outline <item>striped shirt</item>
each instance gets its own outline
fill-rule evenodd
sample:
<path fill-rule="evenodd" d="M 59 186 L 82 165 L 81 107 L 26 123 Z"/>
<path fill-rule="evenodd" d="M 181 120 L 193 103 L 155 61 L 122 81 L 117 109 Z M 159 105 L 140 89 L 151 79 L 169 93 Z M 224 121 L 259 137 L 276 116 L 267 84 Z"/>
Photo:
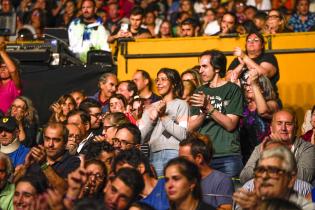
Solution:
<path fill-rule="evenodd" d="M 294 191 L 303 196 L 305 196 L 310 193 L 312 189 L 312 185 L 309 183 L 305 181 L 298 179 L 297 179 L 294 184 L 293 189 Z M 252 179 L 248 181 L 241 187 L 244 189 L 248 191 L 254 191 L 254 179 Z"/>

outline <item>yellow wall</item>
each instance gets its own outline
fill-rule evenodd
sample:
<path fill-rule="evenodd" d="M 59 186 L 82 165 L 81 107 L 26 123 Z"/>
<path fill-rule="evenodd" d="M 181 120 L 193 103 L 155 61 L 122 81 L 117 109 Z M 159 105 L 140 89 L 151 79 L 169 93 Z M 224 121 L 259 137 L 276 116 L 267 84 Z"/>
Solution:
<path fill-rule="evenodd" d="M 284 106 L 293 108 L 297 111 L 300 123 L 303 119 L 304 111 L 315 104 L 315 52 L 307 53 L 296 53 L 276 54 L 280 69 L 280 80 L 278 84 L 280 96 L 283 102 Z M 124 53 L 131 55 L 143 54 L 141 55 L 172 53 L 199 53 L 205 50 L 214 49 L 218 49 L 225 52 L 231 52 L 236 45 L 244 48 L 245 42 L 245 36 L 237 38 L 203 37 L 191 38 L 155 39 L 138 40 L 126 44 Z M 147 70 L 151 75 L 154 79 L 158 70 L 163 67 L 174 68 L 181 72 L 198 64 L 198 57 L 164 58 L 132 58 L 126 59 L 119 51 L 118 60 L 118 76 L 120 80 L 130 79 L 136 69 L 142 69 Z M 302 48 L 315 49 L 315 33 L 293 33 L 270 36 L 265 39 L 269 39 L 273 50 L 285 49 L 289 49 L 293 50 Z M 234 57 L 228 55 L 228 65 Z"/>

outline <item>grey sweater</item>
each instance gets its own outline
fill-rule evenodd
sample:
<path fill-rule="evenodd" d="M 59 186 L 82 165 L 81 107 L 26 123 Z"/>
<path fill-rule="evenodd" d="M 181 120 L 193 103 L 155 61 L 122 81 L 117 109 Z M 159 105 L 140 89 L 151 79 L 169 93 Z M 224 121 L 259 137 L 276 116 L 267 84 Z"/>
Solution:
<path fill-rule="evenodd" d="M 180 141 L 186 138 L 188 124 L 189 110 L 189 106 L 186 101 L 179 99 L 175 99 L 167 103 L 166 109 L 166 113 L 167 117 L 162 120 L 158 118 L 157 122 L 153 122 L 149 117 L 149 113 L 150 109 L 145 110 L 141 119 L 139 128 L 141 129 L 142 143 L 145 139 L 149 139 L 149 144 L 151 152 L 155 152 L 167 149 L 174 149 L 178 150 Z M 159 101 L 150 105 L 156 107 L 159 103 Z"/>

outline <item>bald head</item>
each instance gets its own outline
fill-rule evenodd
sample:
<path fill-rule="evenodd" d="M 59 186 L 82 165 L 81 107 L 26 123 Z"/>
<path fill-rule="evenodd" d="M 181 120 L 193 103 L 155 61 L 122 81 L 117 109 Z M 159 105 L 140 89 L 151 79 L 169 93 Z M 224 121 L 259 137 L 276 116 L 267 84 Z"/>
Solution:
<path fill-rule="evenodd" d="M 274 138 L 279 139 L 283 141 L 285 141 L 289 144 L 292 144 L 294 140 L 296 134 L 297 126 L 296 118 L 293 112 L 292 112 L 288 110 L 281 110 L 273 114 L 273 116 L 272 121 L 270 129 L 271 129 L 271 134 Z"/>

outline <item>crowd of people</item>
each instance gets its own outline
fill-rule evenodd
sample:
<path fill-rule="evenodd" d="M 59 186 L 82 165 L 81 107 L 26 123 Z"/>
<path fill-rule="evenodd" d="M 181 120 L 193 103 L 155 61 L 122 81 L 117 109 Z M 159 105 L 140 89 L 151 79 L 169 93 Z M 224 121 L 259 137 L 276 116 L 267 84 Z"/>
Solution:
<path fill-rule="evenodd" d="M 0 209 L 30 210 L 59 209 L 159 210 L 174 209 L 178 210 L 239 209 L 292 209 L 315 210 L 315 205 L 311 202 L 315 184 L 315 105 L 307 114 L 303 125 L 302 136 L 298 136 L 298 124 L 296 116 L 292 110 L 284 108 L 278 93 L 277 84 L 280 77 L 278 62 L 273 54 L 265 53 L 263 33 L 275 33 L 289 31 L 310 31 L 314 24 L 314 16 L 309 11 L 309 1 L 299 0 L 288 24 L 282 25 L 293 7 L 290 2 L 262 1 L 235 1 L 221 2 L 216 0 L 192 2 L 188 0 L 172 1 L 98 1 L 88 0 L 76 1 L 15 1 L 1 0 L 1 11 L 17 11 L 18 25 L 31 15 L 30 20 L 36 20 L 36 11 L 44 23 L 33 22 L 28 25 L 35 28 L 36 36 L 40 37 L 44 26 L 69 26 L 70 49 L 85 61 L 88 50 L 95 49 L 109 50 L 108 44 L 122 38 L 172 37 L 178 26 L 180 36 L 193 36 L 211 31 L 213 36 L 236 32 L 238 27 L 252 21 L 251 28 L 246 34 L 245 52 L 239 46 L 234 49 L 235 58 L 228 67 L 225 54 L 218 50 L 206 50 L 200 56 L 199 63 L 180 74 L 176 69 L 160 68 L 153 80 L 147 70 L 137 69 L 131 78 L 119 78 L 113 73 L 105 73 L 99 77 L 95 95 L 86 95 L 84 91 L 79 89 L 66 92 L 47 109 L 52 115 L 44 126 L 39 123 L 39 116 L 30 98 L 24 96 L 18 62 L 9 56 L 6 50 L 5 37 L 0 39 Z M 170 34 L 159 36 L 163 30 Z M 185 26 L 194 26 L 193 30 Z"/>
<path fill-rule="evenodd" d="M 146 38 L 162 38 L 181 37 L 212 36 L 216 35 L 225 36 L 241 34 L 246 34 L 257 31 L 263 34 L 271 34 L 291 32 L 306 32 L 315 30 L 314 2 L 307 0 L 288 1 L 268 0 L 176 0 L 161 1 L 157 0 L 111 0 L 107 1 L 101 0 L 92 1 L 78 0 L 24 0 L 20 1 L 14 0 L 1 0 L 0 13 L 17 13 L 17 35 L 9 37 L 11 41 L 16 39 L 21 40 L 43 39 L 45 35 L 44 27 L 63 27 L 68 29 L 70 48 L 83 62 L 87 62 L 86 54 L 90 49 L 110 51 L 109 45 L 119 39 Z"/>

